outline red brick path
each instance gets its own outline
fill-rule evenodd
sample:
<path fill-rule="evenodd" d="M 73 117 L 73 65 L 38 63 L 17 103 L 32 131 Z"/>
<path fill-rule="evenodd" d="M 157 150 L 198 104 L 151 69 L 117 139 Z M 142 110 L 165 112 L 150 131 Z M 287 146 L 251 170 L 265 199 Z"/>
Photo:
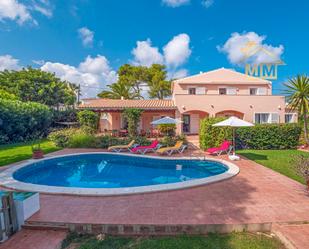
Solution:
<path fill-rule="evenodd" d="M 278 225 L 274 226 L 274 232 L 282 238 L 283 235 L 283 240 L 286 242 L 289 247 L 287 248 L 307 249 L 309 248 L 309 224 L 300 224 L 290 225 L 286 224 L 288 225 Z"/>
<path fill-rule="evenodd" d="M 303 185 L 282 175 L 249 160 L 243 159 L 236 163 L 240 168 L 240 174 L 228 180 L 204 186 L 186 189 L 153 193 L 110 197 L 87 197 L 52 195 L 41 194 L 41 210 L 29 219 L 29 221 L 38 221 L 99 224 L 225 224 L 253 223 L 268 222 L 286 222 L 309 221 L 309 196 Z M 67 153 L 67 150 L 60 153 Z"/>
<path fill-rule="evenodd" d="M 43 231 L 35 230 L 22 229 L 21 231 L 14 235 L 9 240 L 2 244 L 0 244 L 0 249 L 56 249 L 60 248 L 62 242 L 65 237 L 66 237 L 67 233 L 63 231 L 57 231 L 47 230 Z"/>

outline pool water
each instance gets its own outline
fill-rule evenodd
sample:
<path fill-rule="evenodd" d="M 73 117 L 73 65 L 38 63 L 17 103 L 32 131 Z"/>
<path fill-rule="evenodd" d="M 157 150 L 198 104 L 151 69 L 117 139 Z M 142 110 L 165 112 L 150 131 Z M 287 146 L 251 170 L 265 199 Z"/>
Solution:
<path fill-rule="evenodd" d="M 141 157 L 111 154 L 80 154 L 49 159 L 37 162 L 24 167 L 14 172 L 13 176 L 16 180 L 28 183 L 43 185 L 67 187 L 96 188 L 114 188 L 133 187 L 162 184 L 182 182 L 196 179 L 205 178 L 223 173 L 227 171 L 228 167 L 221 163 L 213 161 L 209 161 L 177 159 L 157 159 L 145 157 Z"/>

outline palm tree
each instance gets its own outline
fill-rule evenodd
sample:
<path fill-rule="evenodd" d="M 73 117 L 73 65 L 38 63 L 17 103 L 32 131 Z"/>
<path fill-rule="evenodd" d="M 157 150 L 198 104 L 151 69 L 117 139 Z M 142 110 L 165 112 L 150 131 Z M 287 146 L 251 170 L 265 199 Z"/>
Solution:
<path fill-rule="evenodd" d="M 286 94 L 288 99 L 290 108 L 293 110 L 297 110 L 299 114 L 303 117 L 304 123 L 304 137 L 307 145 L 309 145 L 308 133 L 307 118 L 309 107 L 309 77 L 305 75 L 297 75 L 297 77 L 289 79 L 287 83 L 283 84 L 288 88 L 285 91 Z"/>
<path fill-rule="evenodd" d="M 140 93 L 134 91 L 130 85 L 122 82 L 118 82 L 106 86 L 111 90 L 105 90 L 98 94 L 98 97 L 102 98 L 115 99 L 122 99 L 120 98 L 129 99 L 139 99 L 143 97 L 139 94 Z"/>

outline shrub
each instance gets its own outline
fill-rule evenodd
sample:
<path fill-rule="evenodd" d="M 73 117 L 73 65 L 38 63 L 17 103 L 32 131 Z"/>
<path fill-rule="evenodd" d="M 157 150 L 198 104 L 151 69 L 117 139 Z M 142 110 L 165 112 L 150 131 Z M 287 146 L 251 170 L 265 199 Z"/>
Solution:
<path fill-rule="evenodd" d="M 174 124 L 161 124 L 157 126 L 157 127 L 159 131 L 167 136 L 174 136 L 175 134 L 176 129 L 176 125 Z"/>
<path fill-rule="evenodd" d="M 135 140 L 135 144 L 138 144 L 142 146 L 150 145 L 151 143 L 152 142 L 145 137 L 141 136 L 136 136 L 138 137 L 133 137 L 128 139 L 127 141 L 129 142 L 134 139 Z"/>
<path fill-rule="evenodd" d="M 199 134 L 200 144 L 201 149 L 207 149 L 207 148 L 219 146 L 223 141 L 227 139 L 231 140 L 232 138 L 232 131 L 230 127 L 213 127 L 212 125 L 216 123 L 220 122 L 226 119 L 227 118 L 221 117 L 217 117 L 213 118 L 206 118 L 200 121 L 200 130 Z"/>
<path fill-rule="evenodd" d="M 302 177 L 308 182 L 309 182 L 309 158 L 302 155 L 298 155 L 300 156 L 295 157 L 292 162 L 292 166 L 293 164 L 298 175 Z M 308 186 L 309 188 L 309 185 Z"/>
<path fill-rule="evenodd" d="M 52 115 L 50 109 L 45 105 L 33 102 L 23 102 L 16 100 L 0 99 L 0 143 L 20 142 L 41 137 L 44 137 L 47 133 L 51 123 L 51 119 Z"/>
<path fill-rule="evenodd" d="M 296 124 L 258 124 L 253 127 L 246 127 L 238 128 L 236 132 L 236 143 L 238 148 L 263 149 L 287 149 L 296 148 L 298 145 L 301 132 L 301 127 Z"/>
<path fill-rule="evenodd" d="M 53 116 L 53 122 L 77 122 L 77 115 L 78 111 L 75 109 L 70 108 L 68 109 L 59 111 L 55 110 L 54 109 Z"/>
<path fill-rule="evenodd" d="M 98 128 L 99 116 L 98 114 L 92 111 L 88 110 L 84 110 L 79 112 L 78 111 L 77 118 L 82 130 L 86 133 L 90 133 L 91 134 L 96 132 Z"/>
<path fill-rule="evenodd" d="M 160 144 L 165 147 L 173 146 L 175 145 L 177 141 L 183 141 L 185 145 L 186 143 L 187 145 L 187 140 L 185 135 L 180 135 L 175 137 L 167 136 L 163 137 L 160 141 Z"/>
<path fill-rule="evenodd" d="M 136 137 L 138 133 L 137 130 L 137 129 L 139 125 L 140 119 L 142 112 L 142 110 L 141 109 L 133 108 L 126 108 L 123 113 L 126 118 L 127 118 L 128 126 L 128 130 L 129 136 L 134 137 Z"/>
<path fill-rule="evenodd" d="M 74 128 L 66 128 L 68 129 L 64 129 L 52 132 L 48 135 L 48 139 L 54 142 L 56 146 L 61 147 L 63 148 L 68 146 L 69 142 L 69 139 L 75 134 L 81 133 L 82 132 L 78 129 Z"/>
<path fill-rule="evenodd" d="M 125 144 L 128 142 L 124 139 L 121 139 L 119 138 L 106 135 L 102 136 L 97 137 L 97 143 L 96 143 L 98 148 L 101 148 L 106 149 L 110 146 Z"/>
<path fill-rule="evenodd" d="M 17 96 L 2 89 L 0 89 L 0 99 L 5 99 L 14 100 L 18 100 Z"/>
<path fill-rule="evenodd" d="M 74 134 L 70 137 L 69 138 L 68 143 L 68 147 L 73 148 L 98 148 L 98 140 L 94 135 L 87 133 L 75 133 L 77 134 Z"/>

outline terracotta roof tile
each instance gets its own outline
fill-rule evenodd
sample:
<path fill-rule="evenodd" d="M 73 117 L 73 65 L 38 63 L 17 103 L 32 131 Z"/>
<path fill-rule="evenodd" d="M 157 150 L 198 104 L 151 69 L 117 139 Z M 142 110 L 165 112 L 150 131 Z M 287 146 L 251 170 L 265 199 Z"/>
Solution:
<path fill-rule="evenodd" d="M 131 100 L 109 99 L 86 99 L 81 102 L 83 103 L 79 105 L 79 108 L 86 109 L 84 108 L 97 109 L 111 109 L 120 110 L 126 108 L 138 108 L 152 110 L 172 110 L 177 108 L 172 100 L 158 100 L 154 99 L 140 100 Z"/>

